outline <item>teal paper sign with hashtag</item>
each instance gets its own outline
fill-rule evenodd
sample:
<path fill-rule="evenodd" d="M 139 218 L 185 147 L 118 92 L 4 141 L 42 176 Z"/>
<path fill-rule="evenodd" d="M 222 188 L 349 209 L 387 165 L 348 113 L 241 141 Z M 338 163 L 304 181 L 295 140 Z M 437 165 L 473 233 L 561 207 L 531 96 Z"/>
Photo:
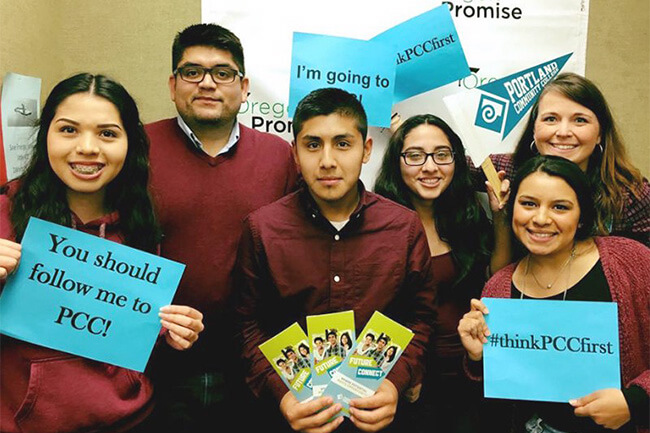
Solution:
<path fill-rule="evenodd" d="M 617 304 L 612 302 L 597 302 L 482 298 L 490 313 L 485 318 L 491 333 L 484 347 L 484 397 L 557 402 L 564 402 L 585 396 L 600 389 L 611 388 L 620 389 L 620 366 Z"/>

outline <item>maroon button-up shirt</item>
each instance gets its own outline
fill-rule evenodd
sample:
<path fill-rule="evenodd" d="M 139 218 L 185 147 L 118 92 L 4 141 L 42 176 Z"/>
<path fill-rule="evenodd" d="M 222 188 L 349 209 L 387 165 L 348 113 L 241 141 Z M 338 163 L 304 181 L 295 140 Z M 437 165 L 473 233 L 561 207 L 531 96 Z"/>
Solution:
<path fill-rule="evenodd" d="M 322 216 L 307 190 L 302 189 L 252 213 L 246 218 L 239 251 L 238 280 L 240 297 L 237 310 L 242 321 L 243 357 L 249 362 L 247 382 L 258 397 L 266 387 L 280 400 L 288 390 L 257 346 L 297 320 L 305 330 L 305 316 L 354 309 L 357 334 L 361 331 L 376 309 L 414 331 L 414 338 L 388 376 L 400 392 L 422 379 L 425 349 L 432 330 L 435 290 L 431 268 L 431 258 L 424 230 L 416 213 L 387 199 L 365 190 L 359 181 L 360 202 L 346 226 L 339 232 Z"/>

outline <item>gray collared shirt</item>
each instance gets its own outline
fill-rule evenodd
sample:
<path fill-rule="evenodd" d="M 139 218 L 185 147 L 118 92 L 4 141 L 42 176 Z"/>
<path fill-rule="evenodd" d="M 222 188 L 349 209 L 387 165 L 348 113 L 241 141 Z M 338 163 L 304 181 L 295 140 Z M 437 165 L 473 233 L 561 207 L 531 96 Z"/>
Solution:
<path fill-rule="evenodd" d="M 184 133 L 189 137 L 191 141 L 197 149 L 207 154 L 202 143 L 196 136 L 179 114 L 177 120 L 179 126 Z M 239 123 L 236 118 L 230 136 L 227 142 L 223 148 L 218 152 L 216 156 L 223 154 L 229 151 L 238 141 L 240 137 L 240 128 Z"/>

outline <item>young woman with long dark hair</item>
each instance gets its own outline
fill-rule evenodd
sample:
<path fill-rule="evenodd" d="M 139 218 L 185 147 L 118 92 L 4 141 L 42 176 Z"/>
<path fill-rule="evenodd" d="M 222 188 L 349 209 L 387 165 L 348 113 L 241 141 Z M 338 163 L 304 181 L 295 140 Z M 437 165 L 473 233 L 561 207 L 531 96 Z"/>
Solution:
<path fill-rule="evenodd" d="M 147 188 L 149 172 L 148 159 L 148 141 L 143 129 L 135 102 L 120 84 L 104 76 L 82 73 L 62 81 L 53 88 L 42 110 L 31 160 L 23 176 L 3 187 L 0 196 L 0 285 L 19 264 L 22 240 L 29 218 L 32 216 L 156 254 L 160 234 Z M 3 432 L 109 432 L 144 431 L 143 423 L 153 408 L 152 384 L 144 374 L 24 342 L 1 335 L 0 422 Z M 180 351 L 192 347 L 203 327 L 201 313 L 188 306 L 165 306 L 160 314 L 166 342 Z"/>

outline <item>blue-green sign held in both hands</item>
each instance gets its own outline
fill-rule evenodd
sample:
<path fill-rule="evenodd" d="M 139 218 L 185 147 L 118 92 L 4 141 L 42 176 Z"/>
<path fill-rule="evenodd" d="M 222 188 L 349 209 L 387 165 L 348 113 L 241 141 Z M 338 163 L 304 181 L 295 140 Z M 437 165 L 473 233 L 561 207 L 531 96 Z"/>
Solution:
<path fill-rule="evenodd" d="M 19 267 L 8 280 L 0 298 L 0 333 L 35 344 L 142 372 L 145 368 L 160 329 L 159 308 L 170 304 L 184 270 L 184 265 L 85 233 L 31 217 L 22 241 L 22 254 Z"/>
<path fill-rule="evenodd" d="M 553 300 L 527 300 L 482 298 L 490 312 L 485 318 L 491 333 L 484 347 L 484 392 L 486 397 L 557 402 L 564 402 L 585 396 L 600 389 L 611 388 L 620 389 L 620 374 L 617 303 L 610 302 L 557 301 Z"/>

